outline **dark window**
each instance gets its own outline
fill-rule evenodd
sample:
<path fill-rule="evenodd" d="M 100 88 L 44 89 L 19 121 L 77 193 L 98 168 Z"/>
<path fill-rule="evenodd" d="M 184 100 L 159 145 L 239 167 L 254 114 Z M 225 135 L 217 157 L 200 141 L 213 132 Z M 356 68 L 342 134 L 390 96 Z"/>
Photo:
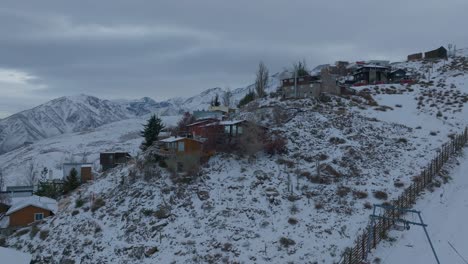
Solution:
<path fill-rule="evenodd" d="M 35 213 L 34 215 L 35 221 L 42 220 L 44 218 L 44 214 L 42 213 Z"/>

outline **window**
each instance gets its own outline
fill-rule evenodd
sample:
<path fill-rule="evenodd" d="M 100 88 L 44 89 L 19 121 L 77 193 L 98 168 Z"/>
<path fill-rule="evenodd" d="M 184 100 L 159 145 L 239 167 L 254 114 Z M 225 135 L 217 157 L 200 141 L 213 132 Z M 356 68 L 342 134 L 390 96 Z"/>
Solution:
<path fill-rule="evenodd" d="M 230 130 L 231 126 L 224 126 L 224 130 L 226 134 L 230 134 L 232 132 Z"/>
<path fill-rule="evenodd" d="M 44 214 L 42 213 L 35 213 L 34 216 L 35 221 L 42 220 L 44 218 Z"/>
<path fill-rule="evenodd" d="M 238 126 L 237 129 L 238 134 L 241 135 L 243 132 L 243 127 L 242 126 Z"/>
<path fill-rule="evenodd" d="M 183 141 L 179 142 L 178 143 L 178 151 L 180 152 L 184 152 L 185 150 L 185 146 Z"/>

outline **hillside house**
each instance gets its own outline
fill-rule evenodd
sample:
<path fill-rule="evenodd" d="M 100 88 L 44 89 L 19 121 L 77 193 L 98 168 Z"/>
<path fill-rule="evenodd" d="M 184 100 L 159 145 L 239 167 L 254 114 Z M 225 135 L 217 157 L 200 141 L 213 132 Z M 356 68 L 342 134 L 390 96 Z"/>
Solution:
<path fill-rule="evenodd" d="M 407 79 L 407 74 L 406 70 L 402 69 L 395 69 L 390 72 L 388 76 L 389 81 L 395 83 L 401 82 L 403 80 Z"/>
<path fill-rule="evenodd" d="M 93 164 L 91 163 L 64 163 L 63 166 L 63 180 L 65 180 L 70 174 L 73 168 L 74 169 L 75 169 L 77 173 L 77 176 L 80 182 L 83 183 L 88 181 L 93 180 L 93 176 L 92 169 Z"/>
<path fill-rule="evenodd" d="M 168 157 L 172 156 L 193 155 L 202 155 L 202 146 L 203 142 L 192 138 L 182 137 L 170 137 L 165 139 L 164 139 L 157 142 L 158 155 Z"/>
<path fill-rule="evenodd" d="M 115 167 L 122 164 L 126 164 L 131 158 L 131 155 L 127 152 L 102 152 L 104 153 L 100 153 L 100 165 L 102 166 L 102 170 L 105 171 Z"/>
<path fill-rule="evenodd" d="M 34 190 L 34 186 L 7 186 L 6 189 L 6 191 L 0 193 L 1 194 L 7 195 L 9 198 L 28 197 L 33 195 Z"/>
<path fill-rule="evenodd" d="M 428 60 L 439 59 L 446 59 L 448 58 L 447 49 L 442 46 L 437 49 L 429 51 L 424 53 L 424 59 Z"/>
<path fill-rule="evenodd" d="M 307 76 L 302 76 L 294 78 L 295 77 L 289 77 L 281 80 L 281 90 L 283 98 L 287 99 L 292 98 L 299 98 L 318 97 L 320 94 L 320 87 L 319 76 L 305 75 Z"/>
<path fill-rule="evenodd" d="M 199 166 L 200 160 L 203 156 L 203 142 L 192 138 L 182 137 L 170 137 L 165 139 L 164 139 L 157 142 L 155 150 L 156 155 L 165 158 L 165 161 L 169 168 L 171 168 L 175 171 L 181 172 L 190 170 L 193 166 Z"/>
<path fill-rule="evenodd" d="M 195 111 L 194 110 L 193 115 L 196 120 L 211 119 L 216 119 L 221 120 L 225 117 L 225 113 L 224 112 L 219 110 L 213 111 L 208 111 L 202 110 L 204 111 Z"/>
<path fill-rule="evenodd" d="M 423 58 L 423 54 L 421 53 L 414 53 L 416 54 L 411 54 L 407 56 L 407 60 L 410 61 L 422 60 Z"/>
<path fill-rule="evenodd" d="M 356 70 L 355 70 L 353 74 L 355 82 L 362 84 L 371 84 L 386 83 L 388 80 L 388 75 L 390 71 L 390 67 L 386 66 L 382 66 L 373 64 L 367 64 L 359 66 Z"/>
<path fill-rule="evenodd" d="M 58 209 L 58 204 L 56 200 L 50 198 L 33 195 L 33 196 L 22 199 L 17 202 L 14 202 L 10 208 L 6 213 L 6 217 L 8 217 L 8 226 L 13 227 L 25 226 L 34 222 L 39 221 L 45 218 L 56 214 Z"/>

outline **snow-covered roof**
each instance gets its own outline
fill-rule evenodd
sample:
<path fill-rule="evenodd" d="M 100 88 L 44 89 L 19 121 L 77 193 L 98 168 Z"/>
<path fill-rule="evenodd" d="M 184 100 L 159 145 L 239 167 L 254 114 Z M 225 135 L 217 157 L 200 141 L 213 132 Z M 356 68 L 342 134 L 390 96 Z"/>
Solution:
<path fill-rule="evenodd" d="M 189 126 L 193 126 L 209 122 L 211 122 L 214 120 L 210 118 L 211 119 L 205 119 L 186 125 Z"/>
<path fill-rule="evenodd" d="M 30 254 L 21 252 L 13 249 L 2 247 L 0 247 L 0 257 L 2 261 L 2 263 L 23 264 L 29 264 L 31 261 L 32 257 Z"/>
<path fill-rule="evenodd" d="M 384 68 L 382 69 L 390 68 L 388 66 L 384 66 L 373 64 L 367 64 L 363 65 L 360 65 L 360 67 L 373 68 Z"/>
<path fill-rule="evenodd" d="M 164 139 L 160 140 L 161 142 L 168 143 L 176 142 L 181 140 L 185 138 L 183 137 L 175 137 L 174 136 Z"/>
<path fill-rule="evenodd" d="M 88 162 L 84 163 L 81 163 L 77 162 L 79 163 L 63 163 L 64 167 L 65 165 L 69 166 L 67 165 L 76 166 L 81 166 L 88 165 L 92 166 L 94 164 L 92 163 L 86 163 Z"/>
<path fill-rule="evenodd" d="M 227 121 L 223 121 L 219 122 L 219 125 L 233 125 L 241 123 L 245 121 L 246 120 L 231 120 Z"/>
<path fill-rule="evenodd" d="M 58 208 L 58 204 L 56 200 L 50 198 L 34 195 L 29 197 L 28 197 L 19 201 L 18 202 L 13 204 L 11 208 L 7 211 L 6 215 L 9 215 L 26 207 L 31 206 L 32 206 L 48 210 L 55 214 L 56 213 Z"/>

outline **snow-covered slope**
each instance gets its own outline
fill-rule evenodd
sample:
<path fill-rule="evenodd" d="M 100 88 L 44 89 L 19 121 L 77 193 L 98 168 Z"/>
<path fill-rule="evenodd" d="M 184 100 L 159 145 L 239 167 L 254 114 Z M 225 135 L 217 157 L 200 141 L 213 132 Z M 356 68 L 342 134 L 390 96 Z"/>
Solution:
<path fill-rule="evenodd" d="M 0 155 L 0 167 L 5 177 L 5 186 L 25 184 L 26 179 L 25 176 L 29 173 L 28 170 L 32 167 L 38 176 L 41 170 L 45 167 L 52 172 L 54 178 L 62 178 L 62 164 L 65 162 L 80 162 L 84 161 L 94 163 L 98 168 L 99 160 L 99 153 L 107 151 L 123 151 L 128 152 L 132 155 L 138 154 L 140 145 L 143 140 L 140 134 L 146 119 L 132 118 L 107 124 L 96 128 L 89 128 L 83 132 L 68 133 L 42 140 L 28 146 L 24 146 Z M 167 126 L 171 126 L 175 125 L 181 116 L 162 116 L 163 123 Z"/>
<path fill-rule="evenodd" d="M 211 158 L 200 174 L 188 183 L 179 179 L 140 155 L 137 162 L 97 176 L 94 183 L 83 186 L 80 190 L 61 200 L 59 213 L 34 227 L 27 227 L 6 238 L 5 245 L 32 253 L 37 263 L 204 263 L 335 263 L 346 247 L 352 246 L 354 238 L 366 226 L 372 203 L 380 203 L 398 196 L 434 155 L 438 148 L 447 141 L 450 134 L 460 132 L 468 123 L 466 112 L 467 74 L 463 57 L 431 65 L 431 78 L 414 85 L 385 85 L 362 87 L 369 90 L 377 104 L 372 103 L 364 96 L 337 97 L 283 101 L 272 98 L 260 100 L 258 109 L 240 111 L 238 117 L 253 117 L 269 127 L 269 131 L 280 133 L 287 138 L 287 153 L 276 157 L 258 154 L 255 158 L 221 153 Z M 58 166 L 67 155 L 87 156 L 94 162 L 100 150 L 121 149 L 135 153 L 142 139 L 136 134 L 142 122 L 131 119 L 108 124 L 91 131 L 54 137 L 0 156 L 0 164 L 7 167 L 8 175 L 20 171 L 20 167 L 31 162 L 37 162 L 37 166 Z M 180 111 L 203 109 L 221 89 L 215 88 L 188 99 L 173 99 L 168 107 L 180 107 Z M 147 113 L 153 103 L 148 99 L 135 104 L 130 102 L 120 103 L 126 109 L 134 107 L 134 115 Z M 426 70 L 425 62 L 412 62 L 399 65 L 413 68 L 423 75 Z M 253 86 L 233 90 L 233 96 L 237 101 Z M 273 92 L 279 84 L 272 81 L 268 89 Z M 84 206 L 77 207 L 77 199 L 85 202 Z M 92 197 L 98 198 L 99 203 L 91 202 Z M 389 197 L 374 195 L 378 192 Z"/>
<path fill-rule="evenodd" d="M 468 260 L 468 246 L 467 239 L 468 235 L 467 220 L 468 194 L 468 148 L 464 152 L 458 159 L 457 164 L 452 164 L 452 168 L 448 169 L 444 174 L 450 177 L 449 182 L 434 190 L 434 192 L 429 192 L 421 197 L 413 208 L 421 211 L 424 222 L 428 225 L 427 229 L 439 259 L 441 263 L 464 263 L 463 259 Z M 390 240 L 383 242 L 371 256 L 370 260 L 380 259 L 380 263 L 384 264 L 403 263 L 436 263 L 429 244 L 422 228 L 418 226 L 412 226 L 411 230 L 399 231 L 393 231 L 389 233 Z"/>

